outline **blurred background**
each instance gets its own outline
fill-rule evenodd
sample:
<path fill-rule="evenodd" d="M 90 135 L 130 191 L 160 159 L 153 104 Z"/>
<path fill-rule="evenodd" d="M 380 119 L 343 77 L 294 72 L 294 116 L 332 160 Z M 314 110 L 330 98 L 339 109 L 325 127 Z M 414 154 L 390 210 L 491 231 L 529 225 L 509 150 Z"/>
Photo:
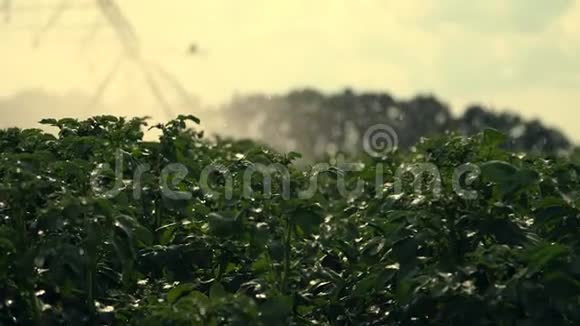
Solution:
<path fill-rule="evenodd" d="M 327 0 L 233 1 L 157 0 L 0 0 L 0 127 L 40 127 L 37 123 L 41 118 L 84 117 L 101 114 L 151 116 L 153 121 L 165 121 L 181 113 L 194 113 L 202 119 L 201 128 L 212 134 L 260 139 L 282 150 L 295 150 L 314 155 L 360 149 L 360 134 L 374 123 L 388 123 L 398 132 L 401 146 L 410 146 L 424 136 L 452 130 L 470 135 L 489 125 L 513 136 L 512 147 L 530 150 L 553 151 L 567 150 L 580 140 L 580 132 L 576 125 L 580 120 L 580 0 L 493 0 L 473 2 L 454 0 Z"/>

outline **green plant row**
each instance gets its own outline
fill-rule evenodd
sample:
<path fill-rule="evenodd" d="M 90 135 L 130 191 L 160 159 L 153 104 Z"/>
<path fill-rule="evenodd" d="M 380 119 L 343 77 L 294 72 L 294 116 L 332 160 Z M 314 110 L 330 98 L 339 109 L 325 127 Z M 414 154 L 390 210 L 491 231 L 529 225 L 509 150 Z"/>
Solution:
<path fill-rule="evenodd" d="M 362 158 L 358 171 L 346 171 L 334 164 L 322 172 L 293 164 L 298 154 L 283 155 L 249 141 L 207 140 L 185 123 L 198 120 L 190 115 L 153 127 L 162 130 L 158 142 L 143 141 L 145 120 L 101 116 L 82 121 L 67 119 L 41 121 L 58 128 L 58 136 L 33 129 L 0 130 L 0 325 L 539 325 L 580 325 L 580 273 L 579 166 L 565 158 L 532 156 L 499 150 L 506 137 L 492 129 L 470 138 L 449 135 L 420 142 L 413 151 L 376 159 Z M 430 163 L 438 167 L 443 181 L 440 195 L 414 189 L 412 175 L 408 175 L 404 194 L 394 194 L 393 178 L 402 163 Z M 284 165 L 291 175 L 291 198 L 281 196 L 283 176 L 273 176 L 271 195 L 263 194 L 264 179 L 257 175 L 251 181 L 252 197 L 243 196 L 243 172 L 257 163 Z M 204 191 L 200 185 L 199 174 L 209 165 L 225 166 L 232 180 L 233 197 L 228 199 Z M 174 189 L 192 194 L 187 200 L 166 198 L 159 179 L 165 165 L 179 162 L 191 173 L 168 183 Z M 457 166 L 473 163 L 481 168 L 479 177 L 460 180 L 478 196 L 468 201 L 457 194 L 450 181 Z M 115 168 L 118 152 L 124 157 L 122 190 L 113 197 L 95 193 L 95 183 L 106 189 L 116 182 L 115 170 L 94 179 L 95 170 L 107 165 Z M 336 188 L 340 180 L 349 188 L 362 181 L 363 193 L 346 199 Z M 209 181 L 217 192 L 228 186 L 226 176 L 217 169 Z M 319 190 L 308 200 L 297 195 L 317 177 Z M 145 164 L 150 168 L 135 185 L 134 171 Z M 377 173 L 386 180 L 377 187 Z"/>

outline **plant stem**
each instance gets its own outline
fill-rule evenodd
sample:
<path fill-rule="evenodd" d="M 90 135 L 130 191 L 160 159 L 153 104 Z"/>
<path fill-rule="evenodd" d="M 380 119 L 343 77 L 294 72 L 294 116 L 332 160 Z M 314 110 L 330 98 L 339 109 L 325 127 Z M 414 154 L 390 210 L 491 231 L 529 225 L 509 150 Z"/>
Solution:
<path fill-rule="evenodd" d="M 287 290 L 288 282 L 290 272 L 291 254 L 291 249 L 292 231 L 293 225 L 290 221 L 290 217 L 287 217 L 287 221 L 286 225 L 287 227 L 286 232 L 286 236 L 284 246 L 284 251 L 283 274 L 281 287 L 281 291 L 286 294 Z"/>

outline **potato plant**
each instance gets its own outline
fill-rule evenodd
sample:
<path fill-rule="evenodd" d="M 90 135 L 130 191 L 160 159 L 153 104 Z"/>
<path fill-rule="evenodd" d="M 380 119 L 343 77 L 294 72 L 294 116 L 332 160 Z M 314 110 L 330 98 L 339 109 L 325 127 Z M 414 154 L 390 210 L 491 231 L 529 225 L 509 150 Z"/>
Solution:
<path fill-rule="evenodd" d="M 146 119 L 99 116 L 83 121 L 68 119 L 41 121 L 58 129 L 56 136 L 36 129 L 8 129 L 0 131 L 0 325 L 473 325 L 580 325 L 580 271 L 579 166 L 571 159 L 506 152 L 500 148 L 506 137 L 491 129 L 469 138 L 451 135 L 421 141 L 412 151 L 375 158 L 359 158 L 356 170 L 344 169 L 340 163 L 327 164 L 322 170 L 296 164 L 297 153 L 282 154 L 250 141 L 206 140 L 186 122 L 200 123 L 194 116 L 183 116 L 155 127 L 162 132 L 157 142 L 143 141 Z M 441 175 L 440 192 L 413 188 L 413 175 L 402 174 L 403 193 L 395 193 L 397 172 L 403 164 L 433 164 Z M 456 180 L 476 196 L 465 199 L 453 184 L 456 169 L 467 162 L 478 167 L 480 173 Z M 247 170 L 260 164 L 283 167 L 286 173 L 272 173 L 270 180 L 257 173 L 248 177 Z M 348 197 L 340 189 L 341 185 L 350 190 L 361 184 L 361 191 Z M 302 194 L 315 179 L 317 188 L 309 197 Z M 184 168 L 187 173 L 166 169 L 172 165 Z"/>

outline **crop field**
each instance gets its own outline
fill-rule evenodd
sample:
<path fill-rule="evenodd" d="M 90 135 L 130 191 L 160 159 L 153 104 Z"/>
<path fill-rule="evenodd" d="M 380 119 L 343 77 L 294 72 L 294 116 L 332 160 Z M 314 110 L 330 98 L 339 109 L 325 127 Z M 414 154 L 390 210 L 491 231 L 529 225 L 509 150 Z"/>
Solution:
<path fill-rule="evenodd" d="M 55 127 L 55 135 L 36 129 L 6 129 L 0 131 L 0 325 L 531 325 L 580 325 L 580 221 L 579 217 L 580 183 L 576 158 L 509 152 L 500 147 L 507 137 L 490 128 L 472 137 L 448 135 L 422 140 L 412 149 L 374 157 L 343 157 L 320 165 L 301 160 L 298 153 L 280 153 L 253 142 L 205 138 L 193 125 L 199 121 L 193 116 L 184 116 L 154 127 L 162 131 L 158 141 L 144 141 L 146 120 L 99 116 L 84 121 L 43 119 L 43 124 Z"/>

